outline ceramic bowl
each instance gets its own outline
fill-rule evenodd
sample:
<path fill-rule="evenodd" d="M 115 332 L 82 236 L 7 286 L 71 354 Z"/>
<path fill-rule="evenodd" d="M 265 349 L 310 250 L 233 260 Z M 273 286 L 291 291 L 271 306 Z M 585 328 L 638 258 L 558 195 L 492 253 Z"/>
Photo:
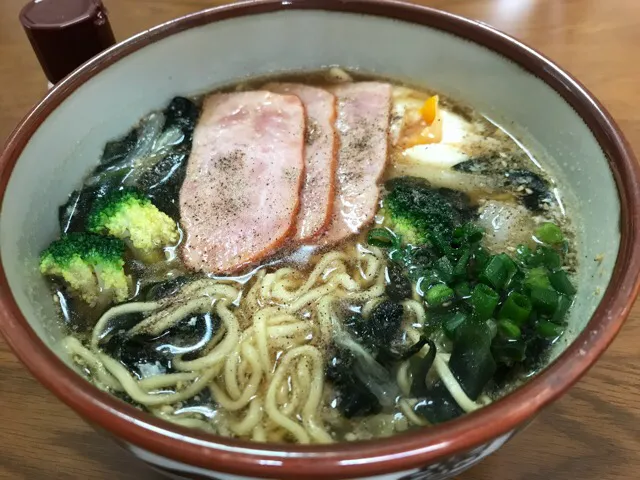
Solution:
<path fill-rule="evenodd" d="M 203 11 L 151 29 L 94 58 L 54 88 L 14 131 L 2 153 L 0 187 L 3 198 L 0 224 L 1 284 L 1 331 L 17 355 L 43 384 L 98 429 L 103 430 L 147 463 L 178 478 L 252 479 L 257 478 L 301 479 L 307 478 L 445 479 L 462 471 L 500 447 L 543 408 L 564 393 L 596 361 L 617 334 L 637 294 L 640 269 L 640 250 L 634 248 L 639 236 L 640 176 L 633 155 L 608 113 L 578 82 L 533 49 L 483 24 L 434 10 L 385 0 L 294 0 L 245 3 Z M 340 65 L 428 86 L 472 105 L 534 149 L 539 147 L 556 160 L 549 166 L 562 181 L 565 207 L 581 228 L 576 241 L 583 261 L 578 295 L 565 341 L 557 344 L 547 368 L 520 389 L 488 407 L 451 422 L 376 441 L 324 446 L 290 446 L 236 441 L 174 426 L 141 412 L 96 389 L 77 373 L 57 343 L 62 334 L 56 320 L 52 298 L 37 268 L 38 253 L 58 234 L 56 209 L 97 162 L 104 142 L 123 133 L 145 113 L 161 107 L 175 94 L 195 94 L 245 77 L 277 72 L 311 70 L 331 65 Z"/>

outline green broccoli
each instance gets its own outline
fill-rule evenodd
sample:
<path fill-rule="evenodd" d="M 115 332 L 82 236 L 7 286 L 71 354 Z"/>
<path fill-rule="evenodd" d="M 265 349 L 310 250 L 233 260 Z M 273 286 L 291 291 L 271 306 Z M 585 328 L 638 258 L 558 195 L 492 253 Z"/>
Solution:
<path fill-rule="evenodd" d="M 111 235 L 125 241 L 139 258 L 150 263 L 162 259 L 162 247 L 175 244 L 179 238 L 179 234 L 176 222 L 160 210 L 144 195 L 135 189 L 127 188 L 115 191 L 95 201 L 88 218 L 88 228 L 91 232 Z"/>
<path fill-rule="evenodd" d="M 398 235 L 402 237 L 404 242 L 415 245 L 430 243 L 435 247 L 441 249 L 450 242 L 454 229 L 462 224 L 465 219 L 470 216 L 470 210 L 468 198 L 463 194 L 445 189 L 435 189 L 426 180 L 416 177 L 400 177 L 387 182 L 386 186 L 389 191 L 383 202 L 383 213 L 390 228 Z"/>
<path fill-rule="evenodd" d="M 121 240 L 89 233 L 69 233 L 52 243 L 40 256 L 40 270 L 42 274 L 55 277 L 61 277 L 66 283 L 69 289 L 90 305 L 125 301 L 129 296 L 131 280 L 124 273 L 124 261 L 123 257 L 125 246 Z"/>

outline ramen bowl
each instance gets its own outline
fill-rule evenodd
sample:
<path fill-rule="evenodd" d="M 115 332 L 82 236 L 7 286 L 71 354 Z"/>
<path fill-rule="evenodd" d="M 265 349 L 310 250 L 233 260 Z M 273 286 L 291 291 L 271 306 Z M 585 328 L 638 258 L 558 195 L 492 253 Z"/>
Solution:
<path fill-rule="evenodd" d="M 634 248 L 639 236 L 640 177 L 634 156 L 608 113 L 578 82 L 536 51 L 486 25 L 435 10 L 391 1 L 332 0 L 246 2 L 202 11 L 151 29 L 97 56 L 61 82 L 30 112 L 10 137 L 1 155 L 0 280 L 0 328 L 11 348 L 37 379 L 97 429 L 107 432 L 116 442 L 153 467 L 176 478 L 248 479 L 265 478 L 294 479 L 307 478 L 446 479 L 465 470 L 499 448 L 546 406 L 558 398 L 590 368 L 614 338 L 628 314 L 638 290 L 640 250 Z M 59 231 L 52 206 L 62 204 L 98 160 L 103 144 L 124 132 L 145 113 L 161 107 L 174 95 L 199 93 L 249 77 L 275 73 L 309 71 L 334 65 L 430 87 L 467 103 L 530 146 L 541 145 L 555 161 L 551 167 L 567 193 L 562 200 L 578 228 L 576 244 L 584 261 L 578 278 L 579 290 L 564 339 L 555 345 L 546 368 L 520 388 L 487 407 L 437 427 L 415 430 L 387 439 L 318 446 L 251 443 L 198 432 L 158 420 L 95 388 L 77 372 L 59 342 L 63 334 L 48 287 L 38 272 L 38 254 Z"/>

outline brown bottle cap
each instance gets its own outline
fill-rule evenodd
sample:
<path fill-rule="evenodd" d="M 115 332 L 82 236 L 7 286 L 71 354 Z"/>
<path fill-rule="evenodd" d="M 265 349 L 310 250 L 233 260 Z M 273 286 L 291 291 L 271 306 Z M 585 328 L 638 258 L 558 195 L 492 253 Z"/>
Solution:
<path fill-rule="evenodd" d="M 33 0 L 21 10 L 20 19 L 45 74 L 51 83 L 56 83 L 92 57 L 115 44 L 115 39 L 104 7 L 101 0 Z"/>

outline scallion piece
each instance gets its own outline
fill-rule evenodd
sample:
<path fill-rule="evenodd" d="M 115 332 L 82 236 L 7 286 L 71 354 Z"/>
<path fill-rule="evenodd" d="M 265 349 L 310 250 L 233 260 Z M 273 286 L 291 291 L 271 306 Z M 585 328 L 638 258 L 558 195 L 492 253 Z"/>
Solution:
<path fill-rule="evenodd" d="M 565 295 L 559 295 L 557 307 L 551 319 L 551 321 L 557 324 L 561 323 L 565 318 L 573 302 L 571 298 Z"/>
<path fill-rule="evenodd" d="M 548 339 L 554 339 L 562 335 L 565 328 L 552 322 L 541 320 L 536 326 L 536 332 L 541 336 Z"/>
<path fill-rule="evenodd" d="M 498 328 L 499 332 L 507 338 L 519 338 L 521 335 L 521 331 L 518 325 L 510 320 L 506 319 L 501 319 L 503 320 L 498 321 Z"/>
<path fill-rule="evenodd" d="M 456 263 L 453 272 L 454 277 L 461 279 L 465 278 L 467 274 L 467 269 L 471 256 L 471 252 L 469 249 L 465 249 L 461 255 Z"/>
<path fill-rule="evenodd" d="M 489 260 L 481 273 L 479 278 L 484 283 L 496 289 L 501 289 L 507 281 L 507 269 L 503 263 L 502 258 L 496 255 Z"/>
<path fill-rule="evenodd" d="M 460 298 L 467 298 L 471 296 L 471 287 L 469 283 L 467 282 L 461 282 L 463 283 L 458 283 L 454 288 L 455 294 Z"/>
<path fill-rule="evenodd" d="M 446 283 L 450 283 L 453 278 L 454 269 L 451 263 L 447 257 L 443 256 L 436 261 L 434 267 L 440 279 Z"/>
<path fill-rule="evenodd" d="M 484 321 L 492 317 L 495 309 L 499 301 L 499 295 L 493 289 L 486 285 L 482 284 L 477 284 L 471 295 L 470 302 L 473 308 L 475 317 L 479 320 Z"/>
<path fill-rule="evenodd" d="M 564 238 L 561 230 L 558 226 L 553 223 L 549 222 L 545 222 L 538 227 L 535 231 L 535 237 L 539 240 L 546 244 L 551 245 L 557 245 L 563 242 Z"/>
<path fill-rule="evenodd" d="M 530 270 L 526 273 L 525 280 L 525 286 L 531 289 L 536 288 L 550 288 L 551 286 L 546 269 L 539 267 Z"/>
<path fill-rule="evenodd" d="M 457 240 L 462 245 L 466 244 L 467 245 L 479 242 L 483 238 L 484 232 L 482 228 L 477 225 L 473 223 L 468 223 L 456 228 L 453 235 L 455 240 Z"/>
<path fill-rule="evenodd" d="M 427 291 L 425 297 L 427 302 L 429 306 L 440 306 L 447 302 L 452 300 L 454 296 L 454 292 L 451 288 L 444 284 L 438 284 L 430 287 Z"/>
<path fill-rule="evenodd" d="M 530 264 L 532 253 L 531 248 L 526 245 L 520 245 L 516 246 L 516 258 L 522 265 L 527 266 Z"/>
<path fill-rule="evenodd" d="M 501 254 L 491 257 L 479 277 L 482 282 L 487 284 L 498 290 L 504 288 L 512 277 L 516 270 L 516 266 L 509 256 L 505 254 Z"/>
<path fill-rule="evenodd" d="M 575 294 L 576 290 L 565 271 L 560 269 L 549 274 L 549 280 L 551 284 L 555 290 L 562 294 L 571 296 Z"/>
<path fill-rule="evenodd" d="M 394 233 L 389 230 L 385 228 L 374 228 L 369 231 L 367 237 L 367 243 L 375 247 L 384 248 L 390 248 L 398 245 L 397 238 Z"/>
<path fill-rule="evenodd" d="M 557 251 L 547 246 L 539 245 L 536 250 L 530 259 L 531 266 L 536 267 L 542 266 L 547 268 L 552 271 L 561 267 L 562 263 L 562 259 Z"/>
<path fill-rule="evenodd" d="M 559 296 L 557 292 L 550 288 L 533 287 L 531 291 L 531 301 L 534 308 L 538 311 L 545 314 L 552 315 L 556 310 L 558 306 Z"/>
<path fill-rule="evenodd" d="M 498 315 L 498 319 L 509 319 L 518 326 L 524 325 L 528 320 L 532 310 L 532 305 L 530 300 L 526 296 L 516 292 L 512 292 L 507 298 L 502 306 Z"/>
<path fill-rule="evenodd" d="M 477 274 L 481 272 L 491 257 L 489 253 L 484 248 L 480 247 L 473 252 L 471 259 L 472 270 Z"/>

